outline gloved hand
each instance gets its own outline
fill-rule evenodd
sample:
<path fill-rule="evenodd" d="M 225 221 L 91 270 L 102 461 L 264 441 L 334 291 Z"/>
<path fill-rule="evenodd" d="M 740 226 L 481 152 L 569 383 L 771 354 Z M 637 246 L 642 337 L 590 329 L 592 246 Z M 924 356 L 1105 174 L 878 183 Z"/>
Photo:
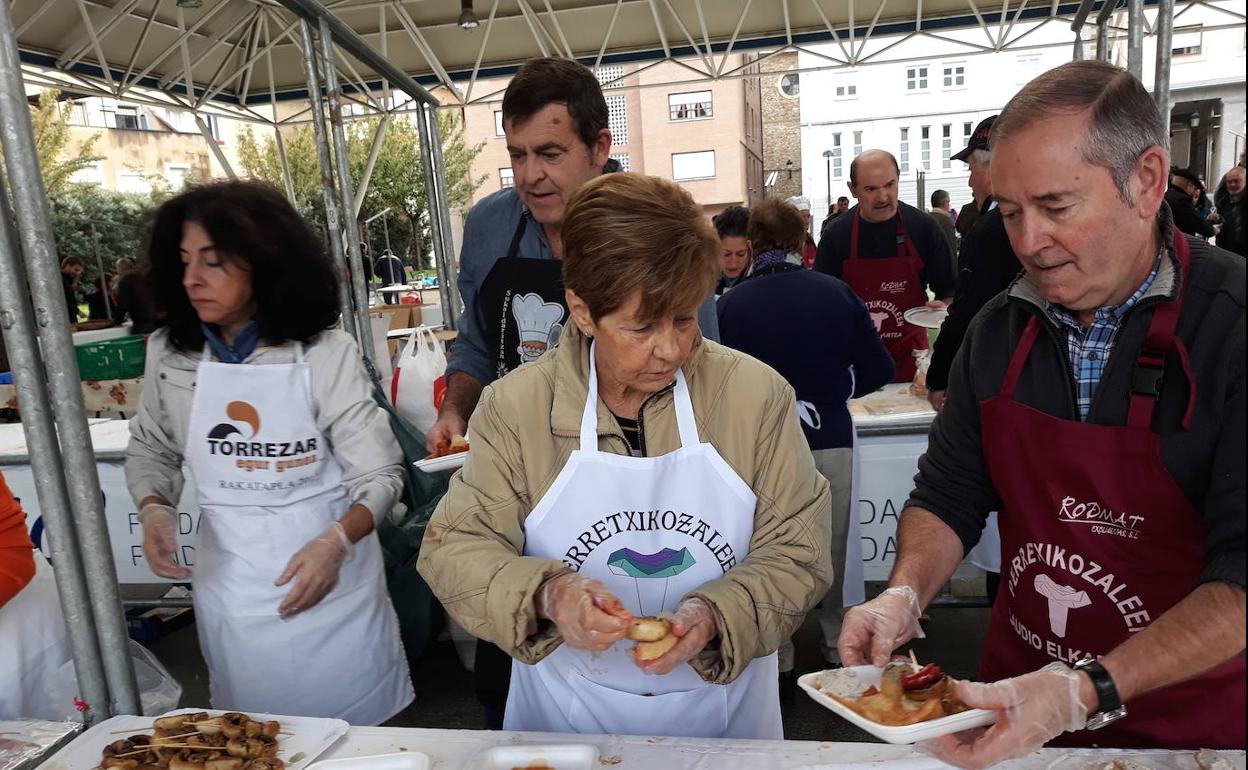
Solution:
<path fill-rule="evenodd" d="M 191 570 L 177 563 L 176 556 L 178 543 L 177 538 L 177 510 L 169 505 L 149 503 L 140 510 L 139 518 L 143 531 L 142 552 L 153 573 L 162 577 L 179 580 L 187 580 L 193 575 Z"/>
<path fill-rule="evenodd" d="M 294 587 L 287 594 L 278 608 L 279 615 L 288 618 L 319 603 L 337 582 L 341 566 L 351 552 L 352 544 L 340 523 L 335 521 L 325 531 L 309 542 L 292 556 L 281 576 L 274 582 L 276 586 L 284 585 L 294 578 L 298 578 Z"/>
<path fill-rule="evenodd" d="M 680 637 L 680 641 L 662 656 L 648 661 L 641 661 L 634 658 L 634 663 L 644 672 L 649 674 L 664 675 L 697 656 L 718 633 L 718 628 L 715 614 L 709 603 L 698 597 L 692 597 L 682 601 L 670 619 L 672 625 L 671 634 Z"/>
<path fill-rule="evenodd" d="M 911 587 L 902 585 L 889 588 L 870 601 L 851 608 L 846 612 L 838 642 L 838 652 L 842 665 L 849 666 L 872 664 L 881 667 L 887 664 L 892 653 L 897 647 L 914 638 L 925 638 L 919 622 L 921 611 L 916 593 Z"/>
<path fill-rule="evenodd" d="M 604 651 L 624 637 L 630 626 L 632 616 L 619 600 L 599 581 L 568 572 L 547 580 L 539 589 L 535 602 L 538 616 L 552 620 L 558 628 L 565 642 L 571 647 L 596 652 Z"/>
<path fill-rule="evenodd" d="M 920 748 L 947 763 L 969 770 L 978 770 L 1007 759 L 1021 757 L 1041 748 L 1045 743 L 1064 732 L 1082 729 L 1087 722 L 1087 709 L 1080 697 L 1080 679 L 1076 671 L 1060 663 L 1054 662 L 1035 672 L 989 684 L 959 681 L 955 685 L 955 694 L 971 707 L 1001 711 L 997 722 L 988 728 L 947 735 L 922 744 Z"/>

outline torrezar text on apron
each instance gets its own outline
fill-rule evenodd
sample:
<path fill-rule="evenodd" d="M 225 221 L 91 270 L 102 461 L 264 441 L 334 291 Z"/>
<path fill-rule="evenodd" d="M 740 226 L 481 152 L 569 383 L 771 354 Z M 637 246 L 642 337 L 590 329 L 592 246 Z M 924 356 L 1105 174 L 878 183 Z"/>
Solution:
<path fill-rule="evenodd" d="M 683 596 L 723 574 L 748 555 L 757 498 L 709 443 L 699 443 L 691 400 L 683 373 L 678 371 L 673 395 L 682 448 L 658 458 L 627 457 L 599 451 L 597 425 L 597 375 L 591 346 L 588 396 L 582 421 L 580 445 L 525 522 L 525 555 L 562 560 L 581 574 L 602 581 L 634 615 L 651 615 L 674 610 Z M 597 655 L 564 645 L 534 666 L 513 662 L 511 689 L 506 708 L 505 729 L 534 731 L 781 739 L 776 654 L 756 660 L 730 685 L 708 685 L 686 664 L 665 676 L 646 675 L 628 658 L 626 640 Z"/>
<path fill-rule="evenodd" d="M 842 277 L 864 303 L 886 348 L 895 362 L 895 382 L 908 382 L 913 379 L 917 368 L 913 352 L 928 349 L 927 330 L 907 323 L 903 315 L 907 310 L 925 305 L 927 299 L 919 274 L 923 264 L 906 232 L 900 209 L 895 216 L 897 232 L 897 256 L 867 259 L 859 256 L 859 234 L 861 213 L 857 210 L 852 221 L 849 254 L 842 267 Z"/>
<path fill-rule="evenodd" d="M 475 305 L 478 321 L 484 335 L 497 377 L 501 377 L 522 364 L 537 360 L 547 350 L 557 346 L 567 314 L 560 260 L 519 257 L 517 252 L 528 221 L 528 212 L 522 214 L 515 230 L 506 256 L 496 261 L 479 288 Z"/>
<path fill-rule="evenodd" d="M 336 586 L 317 605 L 283 621 L 276 610 L 293 585 L 273 586 L 292 556 L 347 511 L 350 501 L 341 483 L 342 471 L 317 423 L 310 387 L 311 371 L 297 342 L 294 364 L 253 365 L 212 363 L 207 347 L 200 365 L 184 457 L 196 482 L 201 516 L 201 540 L 193 581 L 199 640 L 209 669 L 213 707 L 225 709 L 339 718 L 360 725 L 380 724 L 406 706 L 414 697 L 393 607 L 386 592 L 379 541 L 374 532 L 355 544 L 351 556 L 342 566 Z"/>
<path fill-rule="evenodd" d="M 1120 427 L 1065 420 L 1034 410 L 1014 400 L 1013 394 L 1041 328 L 1039 318 L 1030 319 L 1008 366 L 1000 394 L 981 403 L 984 453 L 994 486 L 1001 496 L 1002 587 L 994 607 L 980 675 L 986 682 L 1034 670 L 1055 659 L 1069 665 L 1087 656 L 1105 654 L 1171 608 L 1191 591 L 1203 566 L 1204 529 L 1202 518 L 1161 462 L 1160 437 L 1150 429 L 1156 399 L 1152 394 L 1132 393 L 1127 424 Z M 1128 716 L 1096 732 L 1078 732 L 1063 739 L 1073 745 L 1173 748 L 1242 748 L 1245 743 L 1245 667 L 1243 654 L 1226 664 L 1193 679 L 1146 694 L 1127 703 Z M 1193 400 L 1196 390 L 1182 341 L 1174 333 L 1182 305 L 1182 293 L 1176 300 L 1156 306 L 1145 344 L 1136 361 L 1137 369 L 1158 371 L 1164 366 L 1183 366 Z M 1178 231 L 1174 242 L 1182 266 L 1181 291 L 1187 286 L 1188 244 Z"/>

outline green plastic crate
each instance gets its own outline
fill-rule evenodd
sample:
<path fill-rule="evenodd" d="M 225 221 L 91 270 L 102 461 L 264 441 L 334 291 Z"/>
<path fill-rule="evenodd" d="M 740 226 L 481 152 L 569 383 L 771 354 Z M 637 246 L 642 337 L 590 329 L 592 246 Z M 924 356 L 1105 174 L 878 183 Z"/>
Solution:
<path fill-rule="evenodd" d="M 138 335 L 129 336 L 75 346 L 77 362 L 81 380 L 107 380 L 130 379 L 142 376 L 145 362 L 145 336 Z"/>

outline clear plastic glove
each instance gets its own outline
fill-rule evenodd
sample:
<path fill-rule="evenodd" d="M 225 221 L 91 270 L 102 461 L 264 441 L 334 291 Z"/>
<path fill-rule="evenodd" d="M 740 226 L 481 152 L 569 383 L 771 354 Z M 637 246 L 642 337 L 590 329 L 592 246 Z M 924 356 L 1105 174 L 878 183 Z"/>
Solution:
<path fill-rule="evenodd" d="M 177 511 L 172 506 L 160 504 L 148 504 L 139 511 L 139 518 L 143 531 L 142 552 L 153 573 L 162 577 L 178 580 L 189 580 L 193 574 L 191 570 L 177 563 L 176 557 L 178 545 L 177 534 Z"/>
<path fill-rule="evenodd" d="M 351 552 L 352 544 L 341 524 L 335 521 L 329 528 L 305 545 L 291 558 L 282 574 L 275 582 L 275 586 L 282 586 L 296 578 L 295 584 L 278 607 L 279 616 L 288 618 L 319 603 L 338 581 L 340 568 Z"/>
<path fill-rule="evenodd" d="M 634 663 L 647 674 L 664 675 L 697 656 L 718 633 L 718 628 L 714 611 L 706 601 L 696 596 L 682 601 L 670 619 L 671 625 L 671 634 L 680 637 L 680 641 L 662 656 L 648 661 L 641 661 L 634 658 Z"/>
<path fill-rule="evenodd" d="M 1027 755 L 1062 733 L 1082 729 L 1087 722 L 1087 709 L 1080 697 L 1080 679 L 1077 672 L 1060 663 L 1054 662 L 1035 672 L 989 684 L 961 681 L 956 683 L 955 692 L 969 707 L 1000 711 L 998 721 L 992 726 L 944 736 L 920 745 L 921 749 L 947 763 L 969 770 L 979 770 L 1002 761 Z"/>
<path fill-rule="evenodd" d="M 846 612 L 838 642 L 838 653 L 843 666 L 865 665 L 886 666 L 894 649 L 912 639 L 925 637 L 919 622 L 921 611 L 917 594 L 911 587 L 902 585 L 889 588 L 870 601 L 851 608 Z"/>
<path fill-rule="evenodd" d="M 540 587 L 535 602 L 538 616 L 552 620 L 558 628 L 565 642 L 574 648 L 598 652 L 606 650 L 626 635 L 633 617 L 616 596 L 598 581 L 572 573 L 564 573 L 548 580 Z"/>

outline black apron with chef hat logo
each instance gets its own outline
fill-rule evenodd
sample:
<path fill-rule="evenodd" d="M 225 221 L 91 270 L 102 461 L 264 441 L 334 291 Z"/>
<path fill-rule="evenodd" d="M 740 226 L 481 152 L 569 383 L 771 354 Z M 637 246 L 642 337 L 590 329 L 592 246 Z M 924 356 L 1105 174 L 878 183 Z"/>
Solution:
<path fill-rule="evenodd" d="M 506 256 L 496 262 L 482 283 L 476 299 L 475 310 L 497 377 L 501 378 L 522 364 L 537 360 L 546 351 L 557 346 L 567 315 L 567 311 L 560 260 L 523 257 L 518 256 L 519 244 L 526 230 L 528 215 L 525 211 L 516 227 Z"/>

